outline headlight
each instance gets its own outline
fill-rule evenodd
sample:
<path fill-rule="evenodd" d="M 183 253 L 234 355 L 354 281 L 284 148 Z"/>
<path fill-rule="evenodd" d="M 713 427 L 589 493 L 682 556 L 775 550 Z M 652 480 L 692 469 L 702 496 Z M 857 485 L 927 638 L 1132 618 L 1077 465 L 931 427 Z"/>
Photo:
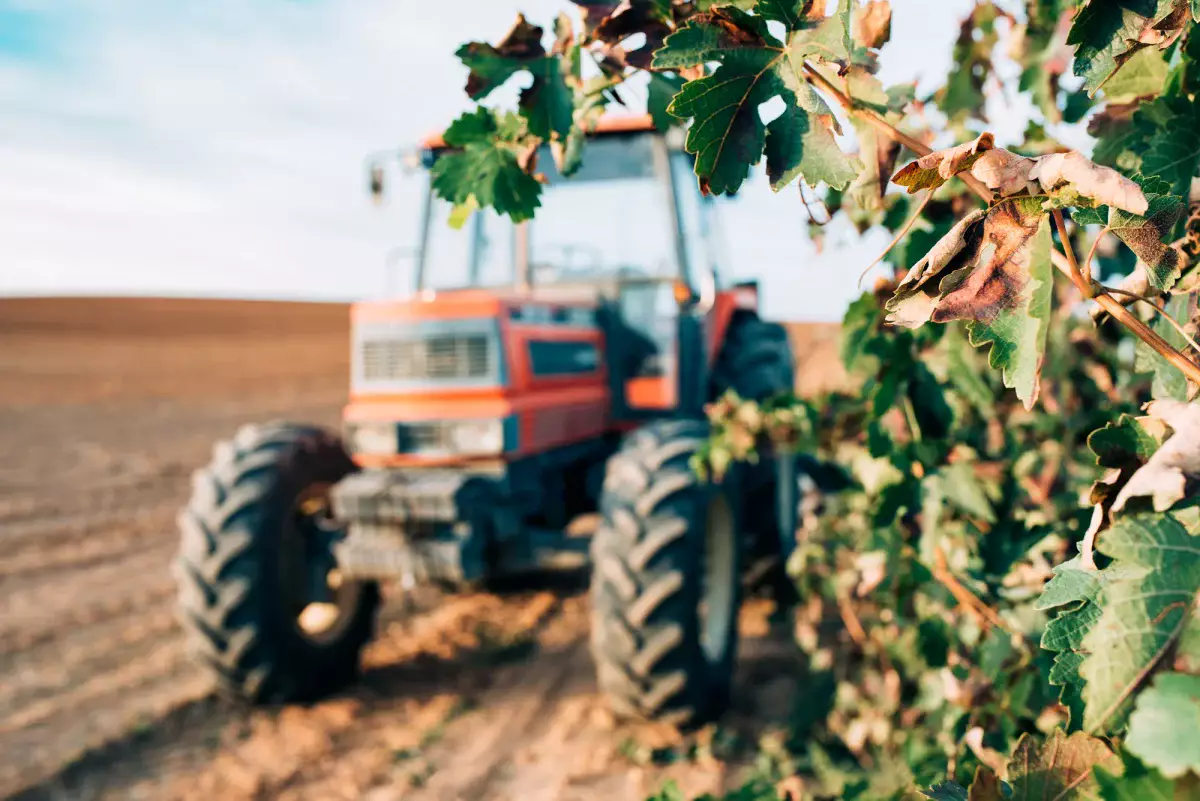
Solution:
<path fill-rule="evenodd" d="M 363 422 L 348 424 L 347 429 L 347 441 L 351 453 L 376 454 L 396 454 L 399 449 L 399 443 L 397 426 L 390 422 Z"/>
<path fill-rule="evenodd" d="M 504 434 L 502 420 L 496 419 L 487 420 L 470 420 L 447 422 L 449 444 L 457 454 L 501 454 L 504 449 Z"/>

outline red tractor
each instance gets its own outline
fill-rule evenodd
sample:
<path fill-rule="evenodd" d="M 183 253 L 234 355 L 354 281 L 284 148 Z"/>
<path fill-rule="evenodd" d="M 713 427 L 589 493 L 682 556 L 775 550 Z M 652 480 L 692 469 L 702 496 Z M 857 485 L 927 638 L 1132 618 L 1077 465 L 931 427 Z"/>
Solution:
<path fill-rule="evenodd" d="M 177 565 L 182 620 L 197 653 L 225 692 L 252 702 L 278 703 L 322 697 L 354 679 L 380 603 L 379 581 L 473 587 L 527 571 L 591 563 L 592 647 L 600 686 L 618 714 L 683 722 L 712 718 L 727 704 L 733 671 L 743 564 L 751 555 L 779 551 L 795 507 L 796 482 L 782 461 L 740 467 L 718 484 L 701 481 L 688 463 L 710 433 L 702 407 L 730 389 L 754 400 L 793 389 L 793 358 L 784 328 L 759 319 L 756 284 L 723 285 L 718 276 L 711 201 L 698 192 L 690 158 L 677 139 L 656 132 L 648 118 L 608 118 L 592 134 L 586 163 L 568 179 L 556 173 L 548 154 L 540 161 L 548 178 L 537 220 L 514 225 L 489 212 L 476 212 L 462 233 L 436 219 L 450 208 L 426 189 L 412 296 L 402 300 L 357 303 L 352 309 L 352 367 L 342 435 L 299 423 L 250 424 L 216 447 L 211 463 L 195 475 L 193 496 L 180 517 L 181 550 Z M 591 537 L 567 536 L 569 522 L 598 512 Z M 447 150 L 436 138 L 419 149 L 426 168 Z"/>

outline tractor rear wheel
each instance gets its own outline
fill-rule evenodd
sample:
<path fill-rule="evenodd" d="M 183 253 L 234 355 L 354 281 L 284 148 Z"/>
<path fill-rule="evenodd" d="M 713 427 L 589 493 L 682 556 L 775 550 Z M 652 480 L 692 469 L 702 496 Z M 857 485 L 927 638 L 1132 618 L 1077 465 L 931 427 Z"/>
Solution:
<path fill-rule="evenodd" d="M 592 541 L 592 648 L 599 684 L 616 713 L 624 717 L 661 720 L 681 725 L 700 723 L 721 713 L 730 699 L 736 644 L 740 587 L 737 506 L 730 487 L 701 483 L 688 462 L 709 434 L 707 424 L 697 421 L 655 422 L 631 434 L 620 451 L 610 459 L 601 500 L 602 521 Z"/>
<path fill-rule="evenodd" d="M 335 581 L 331 547 L 339 533 L 328 512 L 328 489 L 356 468 L 336 438 L 320 429 L 288 424 L 243 427 L 232 440 L 217 445 L 210 465 L 194 474 L 192 498 L 179 517 L 182 546 L 174 568 L 179 590 L 179 614 L 194 653 L 213 674 L 221 693 L 257 704 L 312 700 L 327 695 L 352 681 L 357 674 L 360 652 L 372 633 L 380 593 L 374 584 Z"/>
<path fill-rule="evenodd" d="M 712 394 L 716 399 L 732 388 L 743 399 L 761 401 L 778 394 L 793 391 L 795 384 L 795 364 L 788 333 L 781 324 L 767 322 L 747 313 L 739 313 L 730 324 L 727 338 L 720 352 L 714 369 Z"/>

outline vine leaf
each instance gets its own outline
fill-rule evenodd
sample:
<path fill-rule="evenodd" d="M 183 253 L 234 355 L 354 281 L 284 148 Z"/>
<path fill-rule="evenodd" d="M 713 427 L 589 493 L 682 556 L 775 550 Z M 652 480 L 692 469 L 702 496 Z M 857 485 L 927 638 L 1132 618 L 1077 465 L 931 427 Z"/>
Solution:
<path fill-rule="evenodd" d="M 1150 285 L 1161 291 L 1168 291 L 1179 278 L 1182 266 L 1181 254 L 1162 241 L 1171 235 L 1184 209 L 1183 199 L 1171 193 L 1171 184 L 1161 179 L 1137 174 L 1133 180 L 1140 185 L 1147 201 L 1147 210 L 1142 214 L 1133 214 L 1115 208 L 1088 210 L 1089 215 L 1074 214 L 1077 222 L 1102 222 L 1129 247 L 1146 266 L 1146 276 Z"/>
<path fill-rule="evenodd" d="M 1200 477 L 1200 404 L 1192 404 L 1172 399 L 1161 399 L 1150 402 L 1146 408 L 1151 417 L 1168 425 L 1174 432 L 1130 478 L 1118 494 L 1112 506 L 1114 513 L 1122 511 L 1131 498 L 1150 497 L 1156 511 L 1163 512 L 1185 497 L 1190 484 Z"/>
<path fill-rule="evenodd" d="M 837 8 L 831 16 L 824 17 L 824 3 L 804 0 L 805 12 L 791 26 L 794 32 L 789 41 L 790 54 L 793 59 L 802 60 L 810 57 L 832 63 L 844 63 L 850 60 L 854 44 L 852 36 L 852 17 L 855 3 L 851 0 L 839 0 Z"/>
<path fill-rule="evenodd" d="M 466 92 L 472 100 L 480 101 L 519 72 L 528 72 L 532 77 L 532 83 L 520 93 L 519 106 L 532 134 L 543 139 L 550 139 L 552 135 L 564 140 L 570 132 L 574 107 L 574 93 L 568 84 L 561 54 L 547 53 L 542 44 L 543 28 L 528 23 L 523 15 L 518 14 L 516 21 L 496 46 L 481 42 L 472 42 L 462 46 L 455 54 L 470 71 L 466 85 Z"/>
<path fill-rule="evenodd" d="M 1103 801 L 1145 801 L 1149 799 L 1168 801 L 1176 797 L 1175 783 L 1153 770 L 1149 769 L 1126 751 L 1123 755 L 1124 771 L 1120 774 L 1114 774 L 1104 770 L 1105 766 L 1098 766 L 1095 774 Z"/>
<path fill-rule="evenodd" d="M 1032 408 L 1038 396 L 1040 367 L 1045 349 L 1053 287 L 1050 257 L 1051 239 L 1048 217 L 1041 211 L 1040 200 L 1018 198 L 993 206 L 987 213 L 981 228 L 982 235 L 973 262 L 947 275 L 938 285 L 940 295 L 929 319 L 938 323 L 967 319 L 970 343 L 976 347 L 991 345 L 989 363 L 995 369 L 1001 369 L 1004 385 L 1014 389 L 1027 408 Z"/>
<path fill-rule="evenodd" d="M 973 259 L 980 243 L 982 223 L 987 214 L 986 210 L 980 209 L 971 212 L 954 225 L 906 274 L 885 306 L 888 313 L 887 322 L 909 328 L 919 327 L 930 320 L 942 293 L 940 282 L 934 280 L 949 274 L 951 265 L 961 266 Z"/>
<path fill-rule="evenodd" d="M 1083 688 L 1085 729 L 1094 732 L 1118 732 L 1124 725 L 1133 693 L 1182 632 L 1200 588 L 1200 541 L 1171 515 L 1147 514 L 1120 518 L 1099 538 L 1098 550 L 1115 561 L 1096 576 L 1101 583 L 1095 598 L 1100 614 L 1081 639 L 1077 652 L 1083 655 L 1078 674 L 1086 682 Z"/>
<path fill-rule="evenodd" d="M 1155 398 L 1171 398 L 1182 401 L 1188 398 L 1189 382 L 1186 376 L 1173 364 L 1143 341 L 1136 344 L 1134 370 L 1138 373 L 1150 373 L 1152 377 L 1151 395 Z M 1165 320 L 1167 316 L 1181 324 L 1188 323 L 1189 294 L 1176 292 L 1167 299 L 1161 315 L 1157 315 L 1149 326 L 1169 344 L 1185 352 L 1189 352 L 1190 346 L 1184 336 Z M 1146 283 L 1149 284 L 1148 271 L 1143 268 L 1131 274 L 1136 277 L 1139 273 L 1146 274 Z"/>
<path fill-rule="evenodd" d="M 1139 693 L 1134 710 L 1130 715 L 1128 735 L 1125 741 L 1126 748 L 1148 766 L 1156 768 L 1166 777 L 1172 779 L 1180 778 L 1190 771 L 1200 773 L 1200 676 L 1172 673 L 1163 673 L 1156 676 L 1153 685 Z"/>
<path fill-rule="evenodd" d="M 1039 610 L 1057 610 L 1058 615 L 1048 622 L 1042 634 L 1041 648 L 1056 654 L 1048 679 L 1052 685 L 1061 687 L 1060 699 L 1069 711 L 1069 723 L 1073 729 L 1079 729 L 1084 713 L 1082 690 L 1083 681 L 1079 672 L 1084 656 L 1082 642 L 1102 613 L 1096 601 L 1101 587 L 1111 574 L 1085 568 L 1081 557 L 1077 556 L 1053 568 L 1053 576 L 1043 589 L 1043 593 L 1034 606 Z"/>
<path fill-rule="evenodd" d="M 970 172 L 976 178 L 1003 197 L 1015 195 L 1027 190 L 1030 183 L 1030 173 L 1036 162 L 1032 158 L 1023 157 L 1001 148 L 997 148 L 984 153 L 972 166 Z"/>
<path fill-rule="evenodd" d="M 1029 180 L 1036 180 L 1047 193 L 1066 191 L 1102 204 L 1108 205 L 1135 215 L 1146 214 L 1148 202 L 1141 189 L 1136 183 L 1110 168 L 1097 165 L 1076 151 L 1069 151 L 1065 153 L 1053 153 L 1036 159 L 1029 172 Z M 1082 205 L 1071 201 L 1068 195 L 1068 205 Z"/>
<path fill-rule="evenodd" d="M 880 48 L 889 41 L 891 34 L 892 11 L 890 0 L 868 0 L 867 4 L 856 9 L 852 22 L 853 32 L 853 39 L 864 47 L 875 49 Z"/>
<path fill-rule="evenodd" d="M 845 0 L 834 17 L 823 18 L 809 0 L 802 3 L 759 0 L 752 15 L 736 6 L 719 6 L 693 16 L 687 26 L 667 37 L 664 47 L 654 53 L 654 70 L 677 70 L 716 61 L 720 65 L 711 75 L 686 83 L 667 109 L 676 118 L 692 120 L 684 147 L 696 155 L 695 168 L 703 193 L 735 193 L 766 150 L 768 173 L 777 191 L 801 173 L 809 184 L 824 182 L 836 189 L 844 189 L 858 173 L 858 164 L 840 150 L 833 135 L 835 122 L 826 105 L 800 76 L 802 57 L 770 33 L 767 21 L 783 22 L 792 46 L 803 39 L 812 47 L 829 45 L 833 40 L 831 31 L 844 29 L 848 37 L 850 4 Z M 758 106 L 777 97 L 783 101 L 784 112 L 769 124 L 763 124 Z"/>
<path fill-rule="evenodd" d="M 1096 456 L 1098 466 L 1110 468 L 1126 469 L 1132 466 L 1138 469 L 1149 460 L 1165 439 L 1167 431 L 1165 421 L 1151 416 L 1137 417 L 1123 413 L 1118 419 L 1091 433 L 1087 439 L 1088 446 Z"/>
<path fill-rule="evenodd" d="M 626 65 L 640 69 L 649 68 L 654 51 L 660 47 L 673 26 L 673 9 L 669 3 L 651 0 L 571 0 L 583 9 L 583 34 L 587 42 L 598 44 L 601 53 L 607 61 L 622 68 Z M 636 33 L 643 33 L 646 41 L 632 50 L 622 46 Z"/>
<path fill-rule="evenodd" d="M 1077 732 L 1068 735 L 1056 727 L 1039 749 L 1033 736 L 1028 733 L 1021 735 L 1008 766 L 1008 782 L 1013 786 L 1012 801 L 1043 801 L 1047 799 L 1085 797 L 1097 790 L 1094 768 L 1103 767 L 1113 772 L 1123 772 L 1123 766 L 1120 760 L 1102 740 Z"/>
<path fill-rule="evenodd" d="M 1089 95 L 1093 95 L 1108 79 L 1140 50 L 1149 47 L 1167 48 L 1181 35 L 1187 21 L 1187 0 L 1090 0 L 1077 14 L 1066 42 L 1076 47 L 1074 73 L 1084 79 Z"/>
<path fill-rule="evenodd" d="M 498 213 L 510 215 L 514 221 L 530 220 L 540 204 L 541 184 L 522 167 L 519 156 L 523 148 L 519 141 L 524 128 L 509 115 L 501 121 L 488 109 L 480 107 L 459 117 L 445 132 L 444 138 L 451 150 L 439 156 L 431 169 L 432 186 L 437 195 L 459 207 L 474 204 L 493 207 Z"/>
<path fill-rule="evenodd" d="M 898 185 L 907 187 L 910 194 L 923 189 L 935 189 L 959 173 L 970 168 L 984 153 L 994 148 L 994 135 L 985 131 L 974 140 L 948 149 L 932 152 L 905 166 L 893 176 L 892 181 Z"/>
<path fill-rule="evenodd" d="M 1189 195 L 1193 177 L 1200 172 L 1200 104 L 1193 103 L 1185 98 L 1172 98 L 1154 104 L 1153 110 L 1160 114 L 1162 119 L 1153 120 L 1153 127 L 1146 142 L 1146 149 L 1140 164 L 1141 172 L 1159 177 L 1170 183 L 1172 193 L 1187 198 Z M 1142 115 L 1138 114 L 1134 117 L 1137 123 Z"/>
<path fill-rule="evenodd" d="M 971 174 L 1004 197 L 1016 196 L 1036 182 L 1044 193 L 1051 195 L 1062 205 L 1080 205 L 1105 204 L 1136 215 L 1146 214 L 1148 202 L 1139 185 L 1112 169 L 1094 163 L 1076 151 L 1050 154 L 1032 159 L 995 147 L 993 134 L 984 132 L 976 139 L 949 149 L 933 152 L 902 168 L 892 179 L 894 183 L 908 188 L 909 193 L 938 187 L 957 174 L 969 170 Z"/>

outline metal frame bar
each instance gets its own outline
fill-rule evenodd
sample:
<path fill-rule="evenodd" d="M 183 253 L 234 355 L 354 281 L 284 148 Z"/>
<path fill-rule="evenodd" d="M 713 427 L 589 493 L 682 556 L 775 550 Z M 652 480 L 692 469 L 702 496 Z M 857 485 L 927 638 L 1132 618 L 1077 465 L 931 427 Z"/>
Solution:
<path fill-rule="evenodd" d="M 420 226 L 419 239 L 416 255 L 416 265 L 414 282 L 416 292 L 422 292 L 425 287 L 425 274 L 427 263 L 427 253 L 431 222 L 434 193 L 432 183 L 432 175 L 426 170 L 426 187 L 419 225 Z"/>

